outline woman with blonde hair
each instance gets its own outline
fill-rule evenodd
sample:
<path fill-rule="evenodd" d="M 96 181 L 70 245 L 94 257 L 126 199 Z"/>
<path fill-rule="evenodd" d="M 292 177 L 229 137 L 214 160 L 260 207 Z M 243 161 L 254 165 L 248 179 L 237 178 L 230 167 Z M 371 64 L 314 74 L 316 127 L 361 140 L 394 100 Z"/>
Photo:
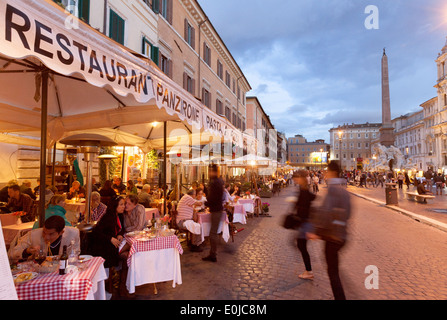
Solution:
<path fill-rule="evenodd" d="M 66 199 L 65 195 L 53 195 L 46 207 L 45 214 L 45 220 L 46 220 L 50 217 L 55 215 L 59 216 L 63 218 L 66 226 L 72 226 L 72 224 L 67 220 L 66 215 L 66 209 L 64 208 L 65 204 L 65 199 Z M 37 220 L 33 226 L 33 230 L 39 228 L 39 223 Z"/>

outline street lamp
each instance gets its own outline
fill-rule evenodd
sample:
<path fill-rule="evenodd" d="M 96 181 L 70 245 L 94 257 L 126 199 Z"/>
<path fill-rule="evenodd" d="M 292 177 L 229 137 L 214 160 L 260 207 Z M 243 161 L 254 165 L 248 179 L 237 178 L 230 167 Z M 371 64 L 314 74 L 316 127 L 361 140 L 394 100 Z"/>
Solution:
<path fill-rule="evenodd" d="M 343 157 L 342 159 L 342 137 L 343 133 L 340 129 L 338 132 L 339 142 L 339 149 L 340 153 L 339 151 L 340 157 L 340 167 L 343 168 L 342 161 Z"/>
<path fill-rule="evenodd" d="M 323 150 L 321 147 L 320 152 L 320 171 L 322 171 L 322 167 L 323 157 Z"/>

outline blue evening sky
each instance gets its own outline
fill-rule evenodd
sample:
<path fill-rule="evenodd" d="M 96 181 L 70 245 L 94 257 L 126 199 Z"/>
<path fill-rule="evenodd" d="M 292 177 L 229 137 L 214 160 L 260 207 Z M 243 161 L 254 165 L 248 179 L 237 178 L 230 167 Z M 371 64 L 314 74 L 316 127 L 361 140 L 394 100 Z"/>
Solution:
<path fill-rule="evenodd" d="M 329 140 L 328 129 L 346 123 L 381 122 L 381 57 L 385 46 L 389 62 L 392 118 L 422 109 L 419 105 L 436 96 L 435 84 L 437 79 L 436 58 L 446 42 L 447 30 L 447 2 L 443 0 L 287 0 L 276 1 L 255 0 L 199 0 L 200 4 L 244 73 L 253 89 L 248 95 L 257 97 L 276 128 L 290 137 L 300 133 L 310 141 L 321 139 Z M 378 29 L 366 29 L 365 22 L 370 15 L 364 11 L 369 4 L 378 8 Z"/>

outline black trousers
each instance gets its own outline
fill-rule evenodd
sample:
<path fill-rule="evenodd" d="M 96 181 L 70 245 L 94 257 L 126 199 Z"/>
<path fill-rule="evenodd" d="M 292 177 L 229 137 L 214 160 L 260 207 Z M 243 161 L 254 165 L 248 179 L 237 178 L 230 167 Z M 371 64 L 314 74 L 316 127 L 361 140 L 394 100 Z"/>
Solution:
<path fill-rule="evenodd" d="M 339 259 L 338 255 L 340 250 L 344 245 L 346 243 L 338 243 L 326 241 L 325 246 L 325 255 L 327 266 L 328 275 L 330 280 L 330 283 L 335 300 L 346 300 L 345 294 L 343 288 L 339 274 Z"/>
<path fill-rule="evenodd" d="M 301 253 L 303 260 L 303 261 L 305 265 L 306 271 L 312 271 L 310 256 L 307 250 L 307 240 L 298 238 L 297 240 L 297 244 L 298 248 Z"/>
<path fill-rule="evenodd" d="M 223 212 L 221 211 L 217 211 L 219 212 L 211 212 L 211 225 L 209 239 L 210 237 L 210 247 L 211 245 L 209 257 L 213 257 L 216 258 L 217 254 L 217 247 L 219 240 L 219 236 L 218 231 L 222 217 Z"/>

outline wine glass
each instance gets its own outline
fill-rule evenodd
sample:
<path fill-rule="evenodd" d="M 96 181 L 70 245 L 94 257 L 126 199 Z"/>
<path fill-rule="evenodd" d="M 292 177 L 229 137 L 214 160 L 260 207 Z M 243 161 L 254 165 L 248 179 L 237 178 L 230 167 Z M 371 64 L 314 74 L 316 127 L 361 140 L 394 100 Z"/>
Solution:
<path fill-rule="evenodd" d="M 35 253 L 34 257 L 34 261 L 38 264 L 41 265 L 46 259 L 46 254 L 45 250 L 41 249 L 40 249 Z"/>

